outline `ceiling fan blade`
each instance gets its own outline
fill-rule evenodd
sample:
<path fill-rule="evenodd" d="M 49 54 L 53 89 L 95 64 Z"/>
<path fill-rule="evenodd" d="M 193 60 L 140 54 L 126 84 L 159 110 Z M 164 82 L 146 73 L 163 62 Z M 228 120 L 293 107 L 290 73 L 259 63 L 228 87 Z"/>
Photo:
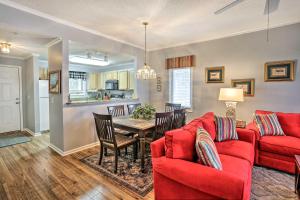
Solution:
<path fill-rule="evenodd" d="M 234 1 L 228 4 L 222 8 L 214 12 L 214 14 L 218 15 L 219 14 L 220 14 L 233 7 L 244 1 L 245 0 L 234 0 Z"/>
<path fill-rule="evenodd" d="M 264 14 L 267 15 L 269 13 L 271 13 L 277 10 L 279 6 L 280 0 L 266 0 L 265 8 L 264 10 Z"/>

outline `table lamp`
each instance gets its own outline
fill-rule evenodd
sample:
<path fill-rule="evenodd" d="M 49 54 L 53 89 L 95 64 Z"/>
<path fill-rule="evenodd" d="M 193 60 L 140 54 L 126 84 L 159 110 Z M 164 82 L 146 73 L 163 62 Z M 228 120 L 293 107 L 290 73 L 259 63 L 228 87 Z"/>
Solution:
<path fill-rule="evenodd" d="M 220 88 L 219 100 L 221 101 L 225 101 L 226 107 L 226 116 L 229 117 L 236 119 L 236 106 L 237 102 L 243 102 L 244 100 L 244 98 L 243 89 L 237 88 Z"/>

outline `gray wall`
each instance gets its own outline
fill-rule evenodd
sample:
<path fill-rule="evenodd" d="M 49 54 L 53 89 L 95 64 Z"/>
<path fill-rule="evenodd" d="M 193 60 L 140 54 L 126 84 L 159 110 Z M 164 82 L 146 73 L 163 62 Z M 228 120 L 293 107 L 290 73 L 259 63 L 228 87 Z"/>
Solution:
<path fill-rule="evenodd" d="M 255 97 L 246 97 L 244 102 L 239 103 L 237 109 L 237 118 L 245 120 L 250 120 L 255 109 L 261 109 L 290 112 L 300 112 L 300 97 L 299 93 L 300 89 L 299 68 L 296 63 L 296 76 L 294 81 L 290 82 L 264 82 L 264 63 L 268 61 L 274 61 L 294 59 L 299 61 L 300 57 L 300 23 L 270 30 L 270 41 L 266 43 L 266 32 L 263 31 L 210 41 L 192 44 L 150 52 L 150 64 L 162 75 L 162 92 L 157 92 L 155 81 L 152 81 L 150 91 L 150 102 L 159 108 L 163 108 L 163 103 L 169 100 L 168 72 L 165 68 L 165 59 L 169 57 L 188 55 L 192 54 L 196 55 L 196 66 L 193 71 L 193 111 L 192 116 L 197 117 L 208 111 L 213 111 L 218 114 L 224 114 L 225 106 L 223 102 L 218 101 L 219 88 L 224 87 L 231 87 L 231 79 L 255 78 Z M 225 83 L 205 83 L 205 67 L 211 67 L 214 66 L 225 66 Z"/>
<path fill-rule="evenodd" d="M 24 109 L 26 110 L 26 115 L 24 115 L 24 120 L 26 125 L 25 128 L 29 128 L 32 132 L 37 133 L 40 131 L 39 108 L 39 62 L 38 57 L 34 56 L 33 56 L 25 60 L 25 69 L 23 73 L 25 74 L 25 90 L 23 91 L 26 98 Z"/>

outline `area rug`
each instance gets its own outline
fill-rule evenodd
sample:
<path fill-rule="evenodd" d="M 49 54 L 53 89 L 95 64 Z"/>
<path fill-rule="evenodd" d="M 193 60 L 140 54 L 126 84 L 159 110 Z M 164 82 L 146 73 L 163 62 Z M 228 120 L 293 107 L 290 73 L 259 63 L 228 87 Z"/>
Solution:
<path fill-rule="evenodd" d="M 22 143 L 28 142 L 31 141 L 31 137 L 30 136 L 27 132 L 23 131 L 16 131 L 12 132 L 0 133 L 0 148 L 17 144 Z"/>
<path fill-rule="evenodd" d="M 121 152 L 121 156 L 118 157 L 118 172 L 115 174 L 113 173 L 114 169 L 114 154 L 108 150 L 107 156 L 103 156 L 102 163 L 101 165 L 98 165 L 99 158 L 99 154 L 94 155 L 81 159 L 81 161 L 99 172 L 113 181 L 133 192 L 141 196 L 144 196 L 151 191 L 153 187 L 152 170 L 150 152 L 146 153 L 145 162 L 145 173 L 141 173 L 140 169 L 140 159 L 137 159 L 135 163 L 131 152 L 129 148 L 127 156 L 124 152 Z"/>
<path fill-rule="evenodd" d="M 292 200 L 298 200 L 298 197 L 294 190 L 295 190 L 295 180 L 294 176 L 286 173 L 275 170 L 262 167 L 255 166 L 253 170 L 252 177 L 252 183 L 251 200 L 287 200 L 285 199 Z"/>
<path fill-rule="evenodd" d="M 152 172 L 151 157 L 147 156 L 145 160 L 146 173 L 140 173 L 140 159 L 133 163 L 131 154 L 129 150 L 129 154 L 125 156 L 123 152 L 119 158 L 119 162 L 118 173 L 116 174 L 113 173 L 114 165 L 114 154 L 109 152 L 107 156 L 103 156 L 102 164 L 100 167 L 98 164 L 99 155 L 98 154 L 87 157 L 82 159 L 81 161 L 93 168 L 105 176 L 131 191 L 142 196 L 144 196 L 153 189 L 153 185 Z M 281 200 L 290 199 L 288 200 L 298 199 L 298 198 L 294 191 L 294 176 L 286 173 L 271 169 L 255 166 L 253 169 L 252 177 L 252 181 L 251 200 Z M 149 155 L 150 153 L 146 154 Z"/>

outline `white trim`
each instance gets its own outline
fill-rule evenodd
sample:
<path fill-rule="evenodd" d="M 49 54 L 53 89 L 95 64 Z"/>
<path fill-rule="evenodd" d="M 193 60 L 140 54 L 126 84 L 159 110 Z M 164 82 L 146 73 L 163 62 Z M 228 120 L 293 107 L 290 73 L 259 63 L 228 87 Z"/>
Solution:
<path fill-rule="evenodd" d="M 97 142 L 91 143 L 87 145 L 82 146 L 77 148 L 71 149 L 73 150 L 63 151 L 54 145 L 52 144 L 48 145 L 50 146 L 48 147 L 52 149 L 60 155 L 62 156 L 66 156 L 77 152 L 82 151 L 86 149 L 88 149 L 99 145 L 100 144 L 99 141 Z"/>
<path fill-rule="evenodd" d="M 49 145 L 49 149 L 50 148 L 59 154 L 59 155 L 64 156 L 64 155 L 63 151 L 54 145 L 50 143 Z"/>
<path fill-rule="evenodd" d="M 6 65 L 0 64 L 0 67 L 16 68 L 18 69 L 19 83 L 19 100 L 20 104 L 19 102 L 20 118 L 20 130 L 23 130 L 24 129 L 23 120 L 23 99 L 22 88 L 23 90 L 22 85 L 23 87 L 22 82 L 22 68 L 21 66 L 11 65 Z"/>
<path fill-rule="evenodd" d="M 36 133 L 32 131 L 28 128 L 24 128 L 21 130 L 28 132 L 30 135 L 35 136 L 41 136 L 41 132 L 36 132 Z"/>
<path fill-rule="evenodd" d="M 8 55 L 0 54 L 0 57 L 13 59 L 24 60 L 26 59 L 23 57 L 18 56 L 14 56 Z"/>
<path fill-rule="evenodd" d="M 48 48 L 62 41 L 62 38 L 56 38 L 54 39 L 48 43 L 46 45 L 47 49 Z"/>
<path fill-rule="evenodd" d="M 0 0 L 0 4 L 1 3 L 7 6 L 12 7 L 19 10 L 38 16 L 55 22 L 58 23 L 71 27 L 96 35 L 125 44 L 141 49 L 143 49 L 143 47 L 137 45 L 108 35 L 102 33 L 85 27 L 69 21 L 62 19 L 59 18 L 40 11 L 36 10 L 20 4 L 18 3 L 13 2 L 9 0 Z"/>

